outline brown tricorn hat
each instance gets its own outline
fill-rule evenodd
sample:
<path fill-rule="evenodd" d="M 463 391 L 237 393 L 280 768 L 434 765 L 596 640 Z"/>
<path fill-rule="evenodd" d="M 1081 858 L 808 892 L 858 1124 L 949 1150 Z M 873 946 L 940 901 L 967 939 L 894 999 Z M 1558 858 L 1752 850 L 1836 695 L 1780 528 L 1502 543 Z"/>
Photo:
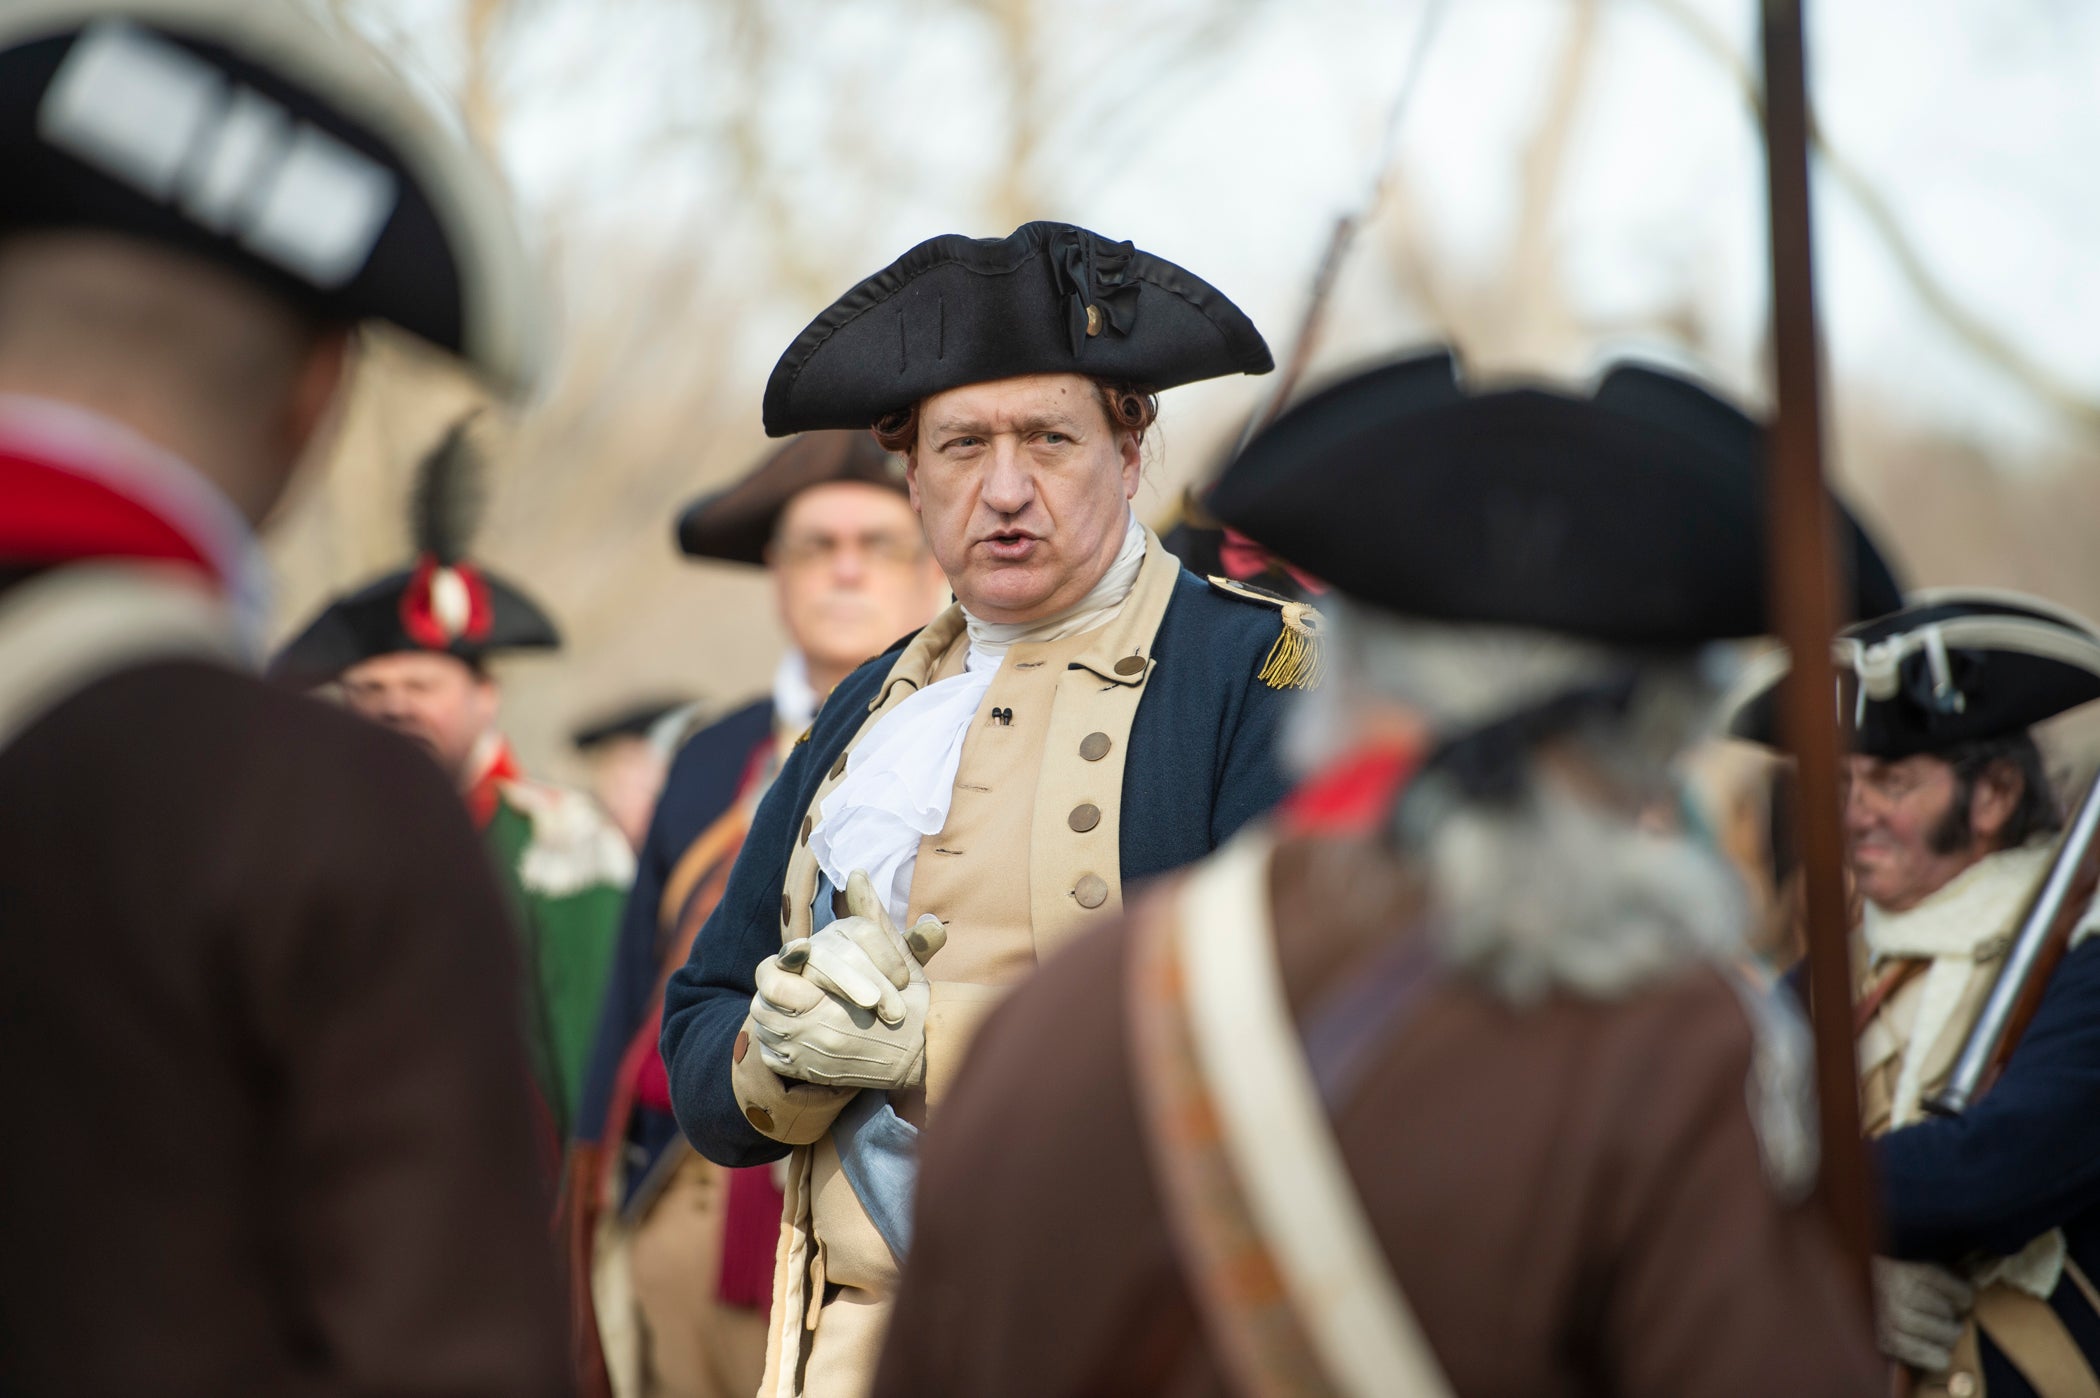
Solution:
<path fill-rule="evenodd" d="M 752 471 L 730 486 L 697 499 L 679 515 L 676 532 L 680 549 L 689 556 L 762 566 L 779 516 L 796 494 L 819 485 L 854 481 L 906 493 L 904 462 L 884 450 L 866 430 L 820 430 L 799 434 L 764 458 Z"/>

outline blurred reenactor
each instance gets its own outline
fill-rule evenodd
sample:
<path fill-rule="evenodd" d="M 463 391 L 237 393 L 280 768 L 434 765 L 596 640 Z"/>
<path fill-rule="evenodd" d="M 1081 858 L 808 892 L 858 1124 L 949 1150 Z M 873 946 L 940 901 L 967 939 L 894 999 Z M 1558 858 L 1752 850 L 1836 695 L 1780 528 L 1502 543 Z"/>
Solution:
<path fill-rule="evenodd" d="M 1185 490 L 1172 518 L 1161 527 L 1161 544 L 1191 571 L 1208 576 L 1220 576 L 1297 601 L 1316 603 L 1325 590 L 1324 585 L 1211 514 L 1203 502 L 1206 491 L 1192 487 Z M 1214 478 L 1228 461 L 1209 474 Z"/>
<path fill-rule="evenodd" d="M 1883 1350 L 1926 1376 L 1917 1391 L 1963 1398 L 2100 1393 L 2100 1290 L 2100 1112 L 2100 949 L 2081 925 L 1996 1084 L 1958 1119 L 1930 1116 L 1923 1105 L 1944 1085 L 2004 963 L 2017 921 L 2048 870 L 2062 818 L 2031 726 L 2100 698 L 2100 632 L 2083 619 L 2041 600 L 2010 593 L 1950 590 L 1923 595 L 1908 608 L 1849 629 L 1836 648 L 1842 700 L 1854 722 L 1845 801 L 1848 864 L 1861 912 L 1853 937 L 1863 1125 L 1875 1142 L 1888 1259 L 1876 1263 Z M 1735 724 L 1741 735 L 1768 742 L 1773 731 L 1769 688 L 1746 702 Z"/>
<path fill-rule="evenodd" d="M 304 688 L 336 683 L 348 708 L 424 747 L 459 792 L 492 855 L 523 940 L 528 1039 L 547 1129 L 548 1160 L 557 1161 L 575 1111 L 611 963 L 619 912 L 634 871 L 633 851 L 609 818 L 585 793 L 527 777 L 499 728 L 500 688 L 488 665 L 502 654 L 559 648 L 560 635 L 546 612 L 519 587 L 472 560 L 469 549 L 481 497 L 480 467 L 463 422 L 452 428 L 419 465 L 410 511 L 416 556 L 410 565 L 333 599 L 270 663 L 271 677 Z"/>
<path fill-rule="evenodd" d="M 501 389 L 522 387 L 538 349 L 524 315 L 536 299 L 502 194 L 462 142 L 363 49 L 295 7 L 210 0 L 11 0 L 0 14 L 0 659 L 0 1111 L 13 1124 L 0 1163 L 0 1391 L 30 1394 L 554 1394 L 566 1388 L 558 1278 L 548 1259 L 505 911 L 456 802 L 420 754 L 387 733 L 250 677 L 263 609 L 261 559 L 250 530 L 276 504 L 340 398 L 354 325 L 383 318 L 467 360 Z"/>
<path fill-rule="evenodd" d="M 591 719 L 571 732 L 571 746 L 589 767 L 589 791 L 635 850 L 641 849 L 677 743 L 685 736 L 701 706 L 691 701 L 661 699 L 626 705 Z"/>
<path fill-rule="evenodd" d="M 907 501 L 902 464 L 864 432 L 828 431 L 796 436 L 731 487 L 696 500 L 679 518 L 678 541 L 688 556 L 769 569 L 788 644 L 769 693 L 698 731 L 679 750 L 643 848 L 599 1033 L 571 1171 L 572 1294 L 594 1299 L 608 1378 L 615 1392 L 676 1398 L 749 1397 L 759 1386 L 782 1200 L 771 1164 L 729 1171 L 696 1155 L 679 1133 L 658 1049 L 665 981 L 690 955 L 695 934 L 715 908 L 758 804 L 824 696 L 851 670 L 933 616 L 945 598 L 945 585 Z"/>
<path fill-rule="evenodd" d="M 1047 965 L 986 1028 L 922 1161 L 918 1225 L 876 1391 L 888 1395 L 1326 1394 L 1548 1398 L 1552 1395 L 1867 1395 L 1881 1390 L 1871 1340 L 1819 1211 L 1804 1202 L 1816 1166 L 1802 1027 L 1734 979 L 1746 900 L 1723 856 L 1684 836 L 1639 825 L 1719 697 L 1713 642 L 1764 630 L 1758 431 L 1734 409 L 1684 381 L 1634 367 L 1612 371 L 1589 399 L 1534 389 L 1466 395 L 1447 356 L 1430 354 L 1347 379 L 1286 414 L 1226 473 L 1210 500 L 1218 515 L 1331 584 L 1326 684 L 1296 707 L 1285 742 L 1307 780 L 1273 828 L 1256 829 Z M 1861 542 L 1857 562 L 1877 601 L 1895 595 L 1879 557 Z"/>
<path fill-rule="evenodd" d="M 1070 224 L 1030 223 L 1004 239 L 934 238 L 851 290 L 806 329 L 774 368 L 763 407 L 769 433 L 868 427 L 906 459 L 912 504 L 958 603 L 839 684 L 762 804 L 723 897 L 667 991 L 663 1047 L 677 1119 L 703 1155 L 734 1167 L 790 1156 L 764 1392 L 855 1396 L 869 1385 L 899 1260 L 907 1250 L 914 1141 L 991 1006 L 1057 947 L 1116 914 L 1126 885 L 1199 858 L 1282 794 L 1272 743 L 1285 687 L 1310 683 L 1317 671 L 1305 611 L 1188 576 L 1131 513 L 1157 388 L 1272 366 L 1261 336 L 1230 300 L 1180 267 Z M 940 950 L 937 980 L 922 963 Z"/>

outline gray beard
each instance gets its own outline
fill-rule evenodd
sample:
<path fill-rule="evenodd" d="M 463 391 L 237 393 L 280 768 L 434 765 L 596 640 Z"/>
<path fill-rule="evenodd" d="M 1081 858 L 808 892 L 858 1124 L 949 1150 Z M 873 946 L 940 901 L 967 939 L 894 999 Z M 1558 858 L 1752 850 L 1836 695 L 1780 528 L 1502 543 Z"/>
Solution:
<path fill-rule="evenodd" d="M 1615 999 L 1687 966 L 1731 961 L 1743 953 L 1749 903 L 1739 877 L 1722 856 L 1679 835 L 1650 833 L 1606 814 L 1544 783 L 1515 809 L 1457 806 L 1435 823 L 1417 849 L 1431 889 L 1439 944 L 1449 965 L 1512 1003 L 1530 1003 L 1558 990 L 1593 999 Z"/>

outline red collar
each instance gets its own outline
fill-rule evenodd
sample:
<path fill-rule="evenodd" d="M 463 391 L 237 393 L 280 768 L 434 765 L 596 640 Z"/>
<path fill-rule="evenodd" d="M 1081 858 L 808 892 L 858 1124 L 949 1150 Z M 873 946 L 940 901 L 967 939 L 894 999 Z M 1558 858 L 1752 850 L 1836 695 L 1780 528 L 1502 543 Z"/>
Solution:
<path fill-rule="evenodd" d="M 1283 560 L 1249 537 L 1228 527 L 1223 529 L 1219 549 L 1221 571 L 1236 581 L 1253 582 L 1273 569 L 1282 569 L 1307 595 L 1316 597 L 1330 591 L 1327 584 Z"/>
<path fill-rule="evenodd" d="M 520 780 L 523 775 L 506 741 L 498 737 L 488 752 L 483 768 L 464 793 L 467 807 L 478 829 L 486 830 L 494 815 L 500 800 L 500 788 L 505 783 Z"/>
<path fill-rule="evenodd" d="M 189 566 L 223 584 L 225 580 L 200 542 L 174 521 L 108 483 L 20 453 L 0 443 L 0 496 L 9 502 L 0 519 L 0 559 L 10 563 L 55 564 L 114 558 L 171 562 Z"/>
<path fill-rule="evenodd" d="M 68 404 L 0 394 L 0 496 L 8 505 L 0 514 L 0 564 L 42 566 L 98 560 L 145 560 L 192 568 L 247 605 L 259 606 L 260 565 L 253 535 L 225 497 L 191 467 L 119 425 Z"/>
<path fill-rule="evenodd" d="M 1288 794 L 1280 810 L 1279 824 L 1286 833 L 1302 835 L 1340 835 L 1369 833 L 1386 817 L 1405 782 L 1418 767 L 1422 752 L 1415 747 L 1369 746 L 1348 752 Z"/>

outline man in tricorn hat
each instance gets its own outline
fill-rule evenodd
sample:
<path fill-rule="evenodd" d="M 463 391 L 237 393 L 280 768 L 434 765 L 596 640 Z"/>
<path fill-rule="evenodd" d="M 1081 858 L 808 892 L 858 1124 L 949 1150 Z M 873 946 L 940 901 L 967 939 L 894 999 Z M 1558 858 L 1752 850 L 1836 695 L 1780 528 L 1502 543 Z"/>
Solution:
<path fill-rule="evenodd" d="M 775 367 L 763 403 L 769 433 L 867 427 L 906 460 L 911 503 L 958 603 L 839 685 L 762 805 L 724 896 L 667 991 L 663 1047 L 677 1119 L 703 1155 L 732 1166 L 790 1156 L 765 1393 L 851 1396 L 866 1389 L 908 1233 L 913 1148 L 986 1011 L 1045 956 L 1118 911 L 1126 887 L 1204 855 L 1282 792 L 1271 747 L 1284 689 L 1312 683 L 1318 666 L 1307 609 L 1186 575 L 1130 511 L 1159 388 L 1272 366 L 1265 343 L 1237 306 L 1182 267 L 1069 224 L 1033 223 L 1002 239 L 933 238 L 848 292 L 800 335 Z"/>
<path fill-rule="evenodd" d="M 573 1296 L 594 1301 L 607 1381 L 615 1392 L 677 1398 L 748 1398 L 760 1382 L 781 1198 L 770 1164 L 729 1171 L 694 1153 L 678 1131 L 658 1050 L 665 979 L 690 956 L 695 935 L 718 901 L 760 800 L 827 693 L 854 668 L 933 616 L 945 600 L 945 583 L 906 500 L 903 463 L 863 432 L 815 431 L 792 438 L 732 485 L 693 502 L 678 519 L 677 542 L 690 557 L 768 569 L 787 644 L 767 695 L 715 720 L 680 745 L 644 844 L 626 911 L 572 1153 L 569 1207 Z"/>
<path fill-rule="evenodd" d="M 2049 868 L 2061 813 L 2031 726 L 2100 698 L 2100 633 L 2085 619 L 2037 598 L 1979 589 L 1920 593 L 1907 608 L 1848 629 L 1833 652 L 1853 733 L 1844 796 L 1848 865 L 1861 913 L 1853 938 L 1863 1126 L 1875 1141 L 1887 1257 L 1876 1264 L 1881 1340 L 1887 1356 L 1920 1372 L 1919 1392 L 1962 1398 L 2096 1393 L 2100 1347 L 2100 1169 L 2092 1086 L 2100 1077 L 2100 952 L 2081 925 L 1996 1084 L 1957 1120 L 1931 1116 L 1924 1107 L 1947 1079 L 2004 963 L 2017 920 Z M 1771 689 L 1786 667 L 1783 655 L 1751 682 L 1734 727 L 1743 737 L 1771 741 Z"/>
<path fill-rule="evenodd" d="M 1272 828 L 1253 831 L 1050 963 L 985 1029 L 922 1162 L 918 1236 L 902 1279 L 876 1393 L 1507 1395 L 1858 1395 L 1878 1389 L 1872 1346 L 1819 1213 L 1803 1200 L 1815 1172 L 1801 1029 L 1733 978 L 1747 900 L 1718 851 L 1642 824 L 1719 697 L 1712 643 L 1765 630 L 1757 430 L 1744 416 L 1691 383 L 1640 368 L 1615 369 L 1588 398 L 1535 389 L 1466 394 L 1441 353 L 1377 368 L 1310 398 L 1254 441 L 1210 496 L 1218 517 L 1331 584 L 1326 685 L 1295 707 L 1286 743 L 1308 777 Z M 1854 571 L 1871 606 L 1895 595 L 1884 565 L 1854 530 Z"/>
<path fill-rule="evenodd" d="M 382 319 L 464 359 L 500 392 L 523 389 L 540 351 L 528 314 L 537 298 L 500 188 L 470 150 L 367 51 L 297 7 L 210 0 L 12 0 L 0 9 L 0 634 L 0 1106 L 12 1127 L 0 1172 L 0 1391 L 46 1394 L 410 1393 L 550 1395 L 564 1388 L 558 1280 L 548 1261 L 505 912 L 455 798 L 408 744 L 250 677 L 266 605 L 253 529 L 282 496 L 340 395 L 355 325 Z"/>
<path fill-rule="evenodd" d="M 349 708 L 423 746 L 455 786 L 490 849 L 524 939 L 529 1044 L 546 1120 L 550 1161 L 557 1158 L 574 1115 L 611 962 L 619 912 L 634 870 L 632 850 L 606 814 L 583 792 L 526 777 L 499 726 L 500 685 L 489 664 L 502 655 L 558 648 L 561 636 L 543 608 L 516 585 L 472 560 L 469 551 L 481 500 L 480 466 L 464 422 L 455 425 L 419 465 L 410 513 L 416 554 L 411 564 L 331 600 L 271 661 L 270 674 L 284 683 L 310 688 L 335 683 Z"/>

